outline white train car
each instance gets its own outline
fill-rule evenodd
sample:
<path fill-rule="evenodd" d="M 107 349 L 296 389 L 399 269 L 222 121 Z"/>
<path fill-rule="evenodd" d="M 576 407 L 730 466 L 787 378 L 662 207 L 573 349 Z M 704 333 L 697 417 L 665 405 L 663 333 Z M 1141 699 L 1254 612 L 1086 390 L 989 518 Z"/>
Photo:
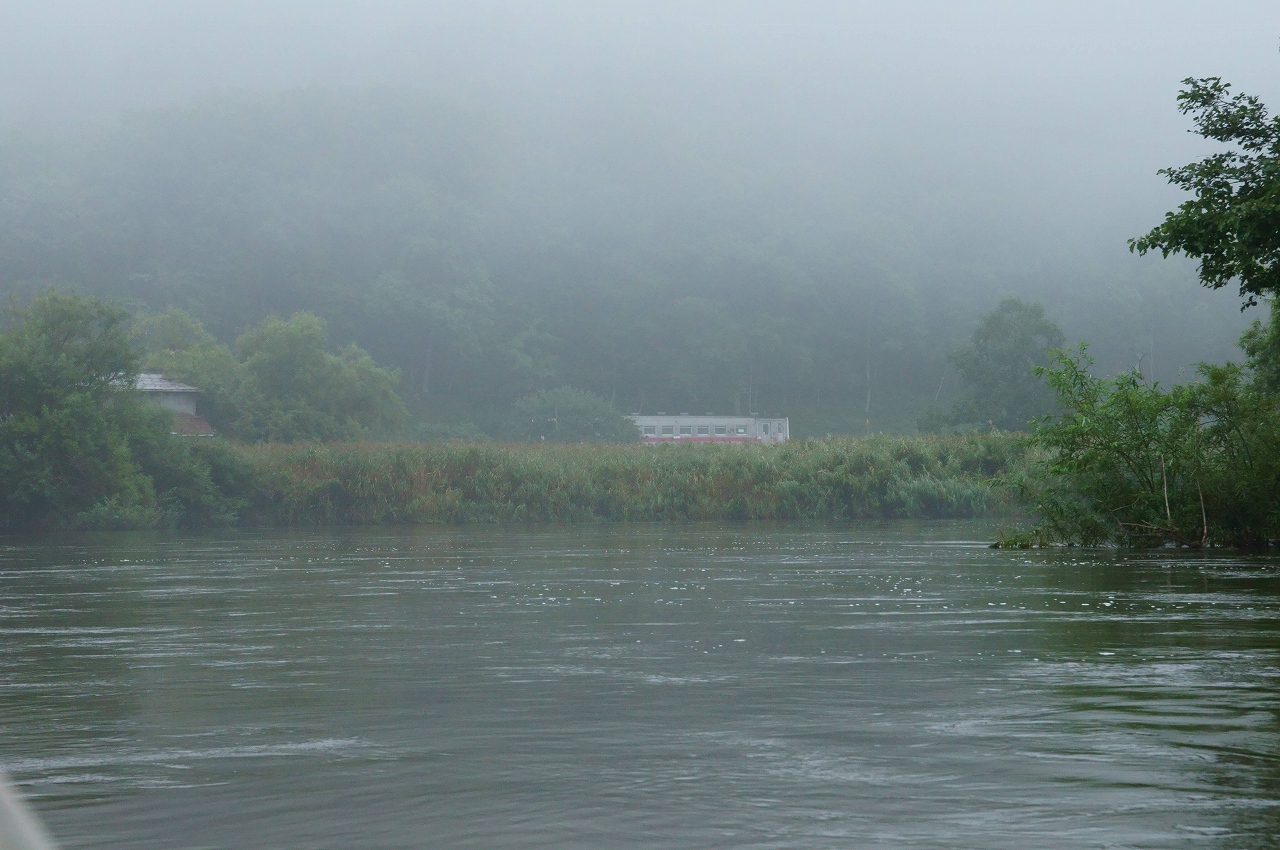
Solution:
<path fill-rule="evenodd" d="M 648 443 L 684 442 L 725 442 L 777 444 L 789 440 L 789 419 L 784 417 L 692 415 L 685 413 L 674 415 L 659 413 L 655 415 L 632 414 L 630 418 L 635 422 L 641 433 L 642 441 Z"/>

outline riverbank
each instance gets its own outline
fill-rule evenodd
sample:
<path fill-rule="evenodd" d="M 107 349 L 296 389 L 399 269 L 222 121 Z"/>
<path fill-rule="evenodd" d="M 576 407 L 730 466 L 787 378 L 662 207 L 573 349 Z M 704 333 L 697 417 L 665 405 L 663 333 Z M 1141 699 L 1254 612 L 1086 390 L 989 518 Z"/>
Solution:
<path fill-rule="evenodd" d="M 844 520 L 906 518 L 964 518 L 1012 513 L 1015 495 L 994 480 L 1018 465 L 1026 451 L 1019 437 L 1003 434 L 938 437 L 830 438 L 775 446 L 679 445 L 675 446 L 446 443 L 366 443 L 242 446 L 223 443 L 200 451 L 221 456 L 214 468 L 222 491 L 237 504 L 234 521 L 243 525 L 298 526 L 508 522 L 747 520 Z"/>

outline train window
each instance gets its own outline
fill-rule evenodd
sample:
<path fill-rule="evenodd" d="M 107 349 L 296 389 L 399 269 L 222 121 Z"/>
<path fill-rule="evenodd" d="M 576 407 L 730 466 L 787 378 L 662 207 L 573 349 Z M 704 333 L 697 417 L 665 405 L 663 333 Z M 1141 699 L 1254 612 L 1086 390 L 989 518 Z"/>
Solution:
<path fill-rule="evenodd" d="M 722 436 L 727 434 L 727 426 L 715 426 L 714 433 L 718 435 Z"/>
<path fill-rule="evenodd" d="M 748 432 L 746 426 L 737 426 L 735 430 L 738 435 L 744 435 Z"/>
<path fill-rule="evenodd" d="M 691 426 L 680 426 L 679 431 L 680 435 L 692 435 L 692 430 Z"/>
<path fill-rule="evenodd" d="M 643 426 L 642 433 L 647 436 L 654 435 L 656 434 L 656 427 L 651 425 Z"/>
<path fill-rule="evenodd" d="M 762 433 L 765 435 L 769 435 L 770 431 L 770 427 L 769 423 L 762 423 Z"/>
<path fill-rule="evenodd" d="M 705 436 L 709 435 L 709 426 L 697 426 L 697 435 L 701 436 Z"/>
<path fill-rule="evenodd" d="M 674 431 L 673 426 L 670 425 L 662 426 L 661 434 L 665 436 L 673 435 Z"/>

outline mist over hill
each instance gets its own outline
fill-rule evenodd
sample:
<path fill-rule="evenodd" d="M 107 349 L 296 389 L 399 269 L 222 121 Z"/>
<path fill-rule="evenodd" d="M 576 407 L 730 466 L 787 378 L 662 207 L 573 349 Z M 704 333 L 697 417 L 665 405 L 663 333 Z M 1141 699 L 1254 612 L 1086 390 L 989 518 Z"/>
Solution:
<path fill-rule="evenodd" d="M 1168 383 L 1197 361 L 1228 359 L 1245 320 L 1231 294 L 1200 289 L 1190 263 L 1131 256 L 1124 245 L 1179 200 L 1154 172 L 1199 154 L 1173 107 L 1179 78 L 1218 72 L 1265 96 L 1276 67 L 1274 12 L 1263 4 L 1239 4 L 1259 36 L 1221 26 L 1208 5 L 1187 4 L 1129 31 L 1158 5 L 1031 12 L 1016 5 L 918 5 L 897 13 L 858 4 L 802 4 L 792 11 L 752 4 L 618 6 L 606 12 L 584 4 L 439 4 L 420 8 L 386 3 L 360 11 L 349 5 L 196 6 L 189 15 L 161 14 L 146 4 L 121 4 L 114 17 L 74 4 L 20 19 L 1 64 L 0 291 L 21 297 L 49 285 L 114 297 L 138 313 L 183 307 L 226 342 L 262 317 L 310 310 L 327 319 L 336 342 L 355 342 L 402 373 L 402 394 L 426 421 L 477 423 L 480 429 L 524 393 L 566 384 L 593 391 L 627 410 L 766 411 L 791 415 L 795 435 L 911 429 L 919 412 L 959 390 L 944 357 L 1004 295 L 1042 302 L 1071 340 L 1089 339 L 1103 372 L 1133 367 Z"/>

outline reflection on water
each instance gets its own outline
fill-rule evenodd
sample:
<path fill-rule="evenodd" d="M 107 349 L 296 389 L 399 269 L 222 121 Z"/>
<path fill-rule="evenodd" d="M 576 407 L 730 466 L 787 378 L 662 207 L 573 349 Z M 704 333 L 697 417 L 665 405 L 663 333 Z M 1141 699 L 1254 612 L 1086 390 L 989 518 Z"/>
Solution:
<path fill-rule="evenodd" d="M 115 535 L 66 541 L 13 541 L 0 549 L 0 761 L 32 797 L 66 847 L 972 847 L 1271 847 L 1280 845 L 1279 559 L 1214 555 L 991 551 L 986 528 L 952 523 L 809 530 L 779 526 L 390 530 L 202 538 Z"/>

